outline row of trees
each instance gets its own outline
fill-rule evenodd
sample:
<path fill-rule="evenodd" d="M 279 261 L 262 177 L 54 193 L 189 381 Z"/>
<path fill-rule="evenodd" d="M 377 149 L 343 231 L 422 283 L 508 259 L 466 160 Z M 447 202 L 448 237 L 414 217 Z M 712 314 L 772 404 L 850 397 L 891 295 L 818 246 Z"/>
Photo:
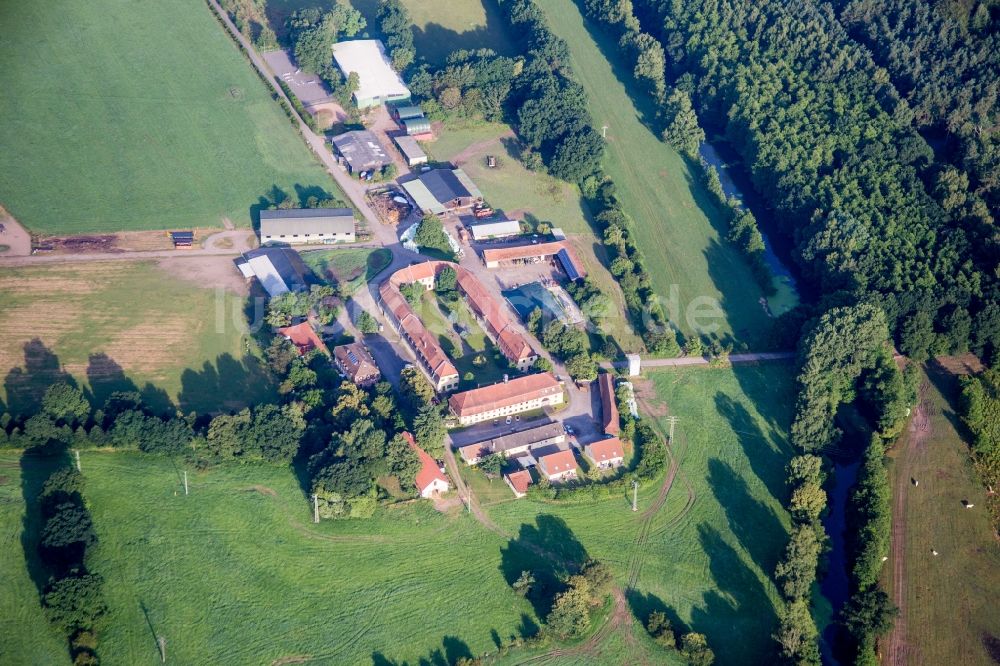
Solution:
<path fill-rule="evenodd" d="M 918 316 L 937 323 L 957 307 L 966 310 L 979 334 L 962 342 L 978 352 L 994 350 L 1000 338 L 997 282 L 992 270 L 996 262 L 974 250 L 976 236 L 967 229 L 960 214 L 949 210 L 929 194 L 923 179 L 934 160 L 931 149 L 912 127 L 910 109 L 866 50 L 850 39 L 830 10 L 810 2 L 792 6 L 780 1 L 712 0 L 678 3 L 660 0 L 636 0 L 637 15 L 666 48 L 668 69 L 677 87 L 689 92 L 705 124 L 723 133 L 748 166 L 756 189 L 774 209 L 786 233 L 796 239 L 797 257 L 808 279 L 825 295 L 825 306 L 878 297 L 901 347 L 906 346 L 909 322 Z"/>
<path fill-rule="evenodd" d="M 817 665 L 821 663 L 818 642 L 818 631 L 810 609 L 810 600 L 821 555 L 826 548 L 827 540 L 821 518 L 827 504 L 827 497 L 822 485 L 825 479 L 821 458 L 807 454 L 792 458 L 787 469 L 787 482 L 791 492 L 789 507 L 793 522 L 790 539 L 783 556 L 775 570 L 775 578 L 786 604 L 780 612 L 779 627 L 774 636 L 779 645 L 782 658 L 790 663 Z"/>
<path fill-rule="evenodd" d="M 890 510 L 888 479 L 884 461 L 884 446 L 898 436 L 916 398 L 917 365 L 913 364 L 901 373 L 889 347 L 889 330 L 883 310 L 870 303 L 834 308 L 809 323 L 799 346 L 799 394 L 791 433 L 793 442 L 801 451 L 825 451 L 837 445 L 841 435 L 834 418 L 842 404 L 855 403 L 872 425 L 874 432 L 864 454 L 864 463 L 851 499 L 849 528 L 851 596 L 838 618 L 850 638 L 843 647 L 854 663 L 876 663 L 876 640 L 890 628 L 895 611 L 877 578 L 889 546 Z M 777 636 L 784 657 L 796 663 L 819 664 L 816 635 L 807 599 L 826 537 L 819 519 L 826 505 L 820 459 L 810 454 L 794 459 L 788 476 L 793 489 L 789 508 L 796 523 L 784 559 L 775 572 L 787 601 Z"/>
<path fill-rule="evenodd" d="M 679 87 L 669 87 L 666 77 L 666 57 L 663 47 L 656 38 L 642 30 L 630 0 L 586 0 L 583 4 L 588 17 L 603 26 L 618 42 L 620 50 L 633 65 L 633 77 L 652 98 L 663 139 L 700 168 L 705 185 L 716 197 L 719 208 L 725 211 L 730 220 L 730 230 L 727 237 L 747 258 L 756 279 L 765 291 L 773 293 L 774 288 L 770 271 L 763 259 L 764 243 L 752 213 L 735 200 L 728 200 L 724 193 L 716 169 L 700 157 L 699 148 L 705 137 L 687 90 Z"/>
<path fill-rule="evenodd" d="M 324 11 L 316 7 L 305 8 L 294 11 L 286 21 L 286 42 L 293 52 L 296 62 L 301 69 L 317 75 L 326 82 L 345 108 L 349 108 L 350 97 L 359 87 L 358 73 L 351 72 L 346 79 L 333 63 L 332 45 L 342 39 L 352 37 L 365 28 L 367 23 L 361 13 L 347 4 L 335 4 L 328 10 Z M 302 116 L 307 119 L 309 113 Z"/>
<path fill-rule="evenodd" d="M 848 523 L 851 527 L 848 531 L 850 561 L 851 596 L 841 613 L 841 621 L 850 639 L 848 649 L 852 662 L 861 666 L 877 666 L 879 662 L 877 640 L 890 631 L 898 612 L 879 582 L 880 573 L 890 548 L 891 514 L 891 490 L 884 458 L 885 440 L 876 433 L 866 450 L 863 463 L 849 503 Z"/>
<path fill-rule="evenodd" d="M 50 621 L 66 634 L 74 664 L 80 666 L 98 664 L 97 633 L 107 609 L 103 593 L 103 578 L 88 570 L 88 558 L 97 539 L 91 515 L 84 500 L 84 479 L 71 464 L 67 455 L 67 446 L 73 435 L 73 428 L 83 428 L 90 416 L 90 408 L 81 391 L 63 381 L 47 388 L 41 403 L 41 410 L 25 423 L 25 431 L 14 438 L 13 445 L 37 444 L 29 455 L 46 454 L 56 462 L 37 495 L 37 505 L 28 507 L 27 521 L 37 520 L 38 531 L 26 531 L 29 540 L 33 540 L 46 582 L 40 590 L 42 604 Z M 12 419 L 4 414 L 0 419 L 0 432 L 6 439 L 6 430 Z"/>
<path fill-rule="evenodd" d="M 393 66 L 398 72 L 403 73 L 413 63 L 416 56 L 413 38 L 413 25 L 407 9 L 400 0 L 380 0 L 377 13 L 377 19 L 381 32 L 384 36 L 386 46 L 391 58 Z"/>
<path fill-rule="evenodd" d="M 991 489 L 1000 488 L 1000 370 L 989 369 L 980 374 L 968 376 L 962 379 L 962 417 L 973 436 L 972 452 L 975 467 L 984 485 Z M 994 529 L 1000 533 L 1000 498 L 995 494 L 990 494 L 987 499 L 993 521 Z"/>
<path fill-rule="evenodd" d="M 82 477 L 63 456 L 62 465 L 51 474 L 45 482 L 38 498 L 41 526 L 37 547 L 38 556 L 49 574 L 49 579 L 42 592 L 42 604 L 50 621 L 61 629 L 68 636 L 71 655 L 76 666 L 88 666 L 98 664 L 97 647 L 97 634 L 107 610 L 103 592 L 103 578 L 87 569 L 87 561 L 90 550 L 97 542 L 91 515 L 83 499 L 84 482 Z"/>

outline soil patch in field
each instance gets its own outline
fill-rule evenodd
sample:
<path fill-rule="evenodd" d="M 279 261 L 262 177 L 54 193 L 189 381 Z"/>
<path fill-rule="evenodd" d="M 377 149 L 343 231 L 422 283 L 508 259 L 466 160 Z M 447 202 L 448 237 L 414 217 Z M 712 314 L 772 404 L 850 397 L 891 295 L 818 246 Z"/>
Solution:
<path fill-rule="evenodd" d="M 245 280 L 235 267 L 231 257 L 225 256 L 189 256 L 179 255 L 175 257 L 164 258 L 158 261 L 157 266 L 174 278 L 178 278 L 204 288 L 221 288 L 238 295 L 245 296 L 249 294 L 248 286 Z"/>
<path fill-rule="evenodd" d="M 0 206 L 0 256 L 27 256 L 31 254 L 31 237 L 27 230 L 18 223 L 4 208 Z"/>
<path fill-rule="evenodd" d="M 274 490 L 268 487 L 260 485 L 254 485 L 243 490 L 250 492 L 256 492 L 262 495 L 270 497 L 277 497 L 277 492 Z"/>

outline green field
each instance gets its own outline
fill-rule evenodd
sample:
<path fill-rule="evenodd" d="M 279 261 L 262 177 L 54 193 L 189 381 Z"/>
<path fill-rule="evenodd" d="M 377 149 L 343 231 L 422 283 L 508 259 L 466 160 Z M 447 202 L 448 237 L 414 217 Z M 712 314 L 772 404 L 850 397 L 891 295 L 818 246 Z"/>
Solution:
<path fill-rule="evenodd" d="M 457 507 L 445 516 L 423 502 L 381 509 L 374 520 L 311 524 L 308 504 L 292 471 L 264 465 L 226 466 L 200 472 L 190 468 L 191 496 L 183 496 L 179 463 L 134 453 L 84 451 L 82 458 L 88 501 L 100 540 L 92 565 L 105 576 L 111 616 L 100 646 L 104 664 L 150 663 L 157 658 L 154 634 L 164 636 L 175 663 L 268 664 L 279 658 L 308 657 L 320 663 L 416 662 L 439 651 L 451 664 L 456 656 L 495 651 L 495 640 L 531 630 L 543 611 L 514 595 L 506 584 L 527 568 L 557 576 L 559 569 L 530 550 L 533 544 L 573 562 L 593 556 L 609 562 L 626 593 L 631 613 L 644 619 L 651 609 L 666 609 L 678 626 L 706 633 L 720 664 L 762 663 L 771 653 L 777 596 L 769 575 L 784 545 L 788 523 L 781 501 L 793 381 L 790 367 L 774 365 L 760 368 L 660 371 L 643 388 L 644 410 L 681 415 L 675 449 L 681 468 L 663 507 L 652 516 L 646 541 L 637 539 L 644 511 L 654 505 L 660 482 L 644 485 L 639 492 L 639 513 L 630 512 L 626 496 L 568 504 L 514 499 L 502 481 L 489 482 L 477 471 L 464 469 L 487 513 L 509 537 L 489 531 Z M 0 453 L 10 504 L 1 514 L 10 553 L 1 607 L 22 609 L 8 619 L 8 636 L 43 634 L 34 591 L 17 559 L 23 506 L 18 504 L 17 453 Z M 622 655 L 647 664 L 666 660 L 631 620 L 582 656 L 589 663 L 622 663 Z M 42 649 L 58 654 L 56 638 Z M 11 655 L 25 647 L 8 640 Z M 505 661 L 516 663 L 529 655 L 522 652 Z"/>
<path fill-rule="evenodd" d="M 653 117 L 652 104 L 645 104 L 645 94 L 629 95 L 635 91 L 630 79 L 632 66 L 621 61 L 616 43 L 596 32 L 590 32 L 574 0 L 539 0 L 554 33 L 568 42 L 572 69 L 587 93 L 594 122 L 598 128 L 607 124 L 607 149 L 603 165 L 614 180 L 625 209 L 636 221 L 637 240 L 658 295 L 667 306 L 672 284 L 678 286 L 679 313 L 670 317 L 686 336 L 694 331 L 685 311 L 700 298 L 717 300 L 725 316 L 716 321 L 719 330 L 702 332 L 709 337 L 744 343 L 754 349 L 761 347 L 768 337 L 770 321 L 759 302 L 762 294 L 741 254 L 724 240 L 724 218 L 687 164 L 671 147 L 659 140 L 643 121 Z"/>
<path fill-rule="evenodd" d="M 221 226 L 223 217 L 249 227 L 251 207 L 274 186 L 308 197 L 317 186 L 344 198 L 289 123 L 288 119 L 202 0 L 150 3 L 104 0 L 82 3 L 59 0 L 51 3 L 2 3 L 0 16 L 6 37 L 0 42 L 0 110 L 0 203 L 33 232 L 61 233 Z"/>
<path fill-rule="evenodd" d="M 206 472 L 189 471 L 191 494 L 185 498 L 176 463 L 139 454 L 84 452 L 81 463 L 87 480 L 87 498 L 100 539 L 91 567 L 104 574 L 111 615 L 99 649 L 104 664 L 137 664 L 158 661 L 154 634 L 164 636 L 172 663 L 270 664 L 277 659 L 307 656 L 319 663 L 372 663 L 378 654 L 390 660 L 432 659 L 435 651 L 448 655 L 450 664 L 459 656 L 495 649 L 491 631 L 504 638 L 517 633 L 522 622 L 531 622 L 531 607 L 511 591 L 498 571 L 504 539 L 485 530 L 465 514 L 440 515 L 425 502 L 387 510 L 371 521 L 310 523 L 310 508 L 294 475 L 289 470 L 265 466 L 233 466 Z M 32 615 L 14 628 L 38 631 L 37 620 Z M 16 461 L 14 454 L 0 454 L 2 462 Z M 38 603 L 28 595 L 23 604 Z"/>
<path fill-rule="evenodd" d="M 300 253 L 304 263 L 318 276 L 322 279 L 345 285 L 349 293 L 353 293 L 369 282 L 391 263 L 392 255 L 390 250 L 383 248 L 340 248 L 321 250 L 304 250 Z"/>
<path fill-rule="evenodd" d="M 551 513 L 566 522 L 570 542 L 577 539 L 589 555 L 610 562 L 623 583 L 639 561 L 636 588 L 627 594 L 634 610 L 644 619 L 650 610 L 663 609 L 679 624 L 706 634 L 720 664 L 766 664 L 775 646 L 770 636 L 776 625 L 776 609 L 781 602 L 770 575 L 786 544 L 789 519 L 784 507 L 784 466 L 793 453 L 785 438 L 794 400 L 793 368 L 781 365 L 727 369 L 664 370 L 650 373 L 651 384 L 640 384 L 640 395 L 650 396 L 639 410 L 678 415 L 677 450 L 682 469 L 663 506 L 651 523 L 649 540 L 641 546 L 634 544 L 642 514 L 653 502 L 659 488 L 649 484 L 639 491 L 639 514 L 631 513 L 626 496 L 607 501 L 562 505 L 513 498 L 505 483 L 487 481 L 479 472 L 465 472 L 495 522 L 514 533 Z"/>
<path fill-rule="evenodd" d="M 1000 607 L 995 602 L 995 593 L 1000 587 L 1000 553 L 985 506 L 983 487 L 975 477 L 968 456 L 968 447 L 954 425 L 957 395 L 954 376 L 933 368 L 921 393 L 921 409 L 927 418 L 925 428 L 911 426 L 890 453 L 890 476 L 897 495 L 901 495 L 904 548 L 902 601 L 903 643 L 916 664 L 994 664 L 1000 628 Z M 883 579 L 890 594 L 896 599 L 891 562 L 886 565 Z M 970 511 L 962 508 L 963 499 L 976 505 Z M 911 486 L 910 478 L 919 479 L 919 486 Z M 992 636 L 993 659 L 987 644 Z M 940 552 L 938 558 L 930 555 L 932 548 Z M 923 422 L 918 413 L 913 422 Z"/>
<path fill-rule="evenodd" d="M 506 125 L 485 123 L 479 124 L 448 123 L 434 142 L 426 144 L 427 151 L 435 160 L 452 161 L 460 155 L 459 164 L 479 187 L 488 203 L 503 214 L 515 219 L 528 219 L 562 228 L 574 244 L 591 278 L 613 301 L 615 309 L 599 323 L 602 332 L 612 336 L 624 351 L 640 351 L 643 343 L 634 333 L 625 314 L 624 298 L 613 276 L 608 272 L 606 250 L 597 240 L 589 220 L 589 212 L 584 208 L 579 190 L 575 186 L 547 175 L 529 171 L 516 159 L 516 151 L 509 146 L 510 139 L 500 140 L 511 131 Z M 487 168 L 485 160 L 487 155 L 496 155 L 500 157 L 498 168 Z"/>
<path fill-rule="evenodd" d="M 155 262 L 106 262 L 44 265 L 30 268 L 0 269 L 0 372 L 4 377 L 0 406 L 5 402 L 13 413 L 30 411 L 48 382 L 64 371 L 89 390 L 95 406 L 101 405 L 114 390 L 141 390 L 150 405 L 158 409 L 178 405 L 184 412 L 232 409 L 272 398 L 275 391 L 255 359 L 246 355 L 244 298 L 229 290 L 202 287 L 219 283 L 242 289 L 242 282 L 228 257 L 184 257 Z"/>

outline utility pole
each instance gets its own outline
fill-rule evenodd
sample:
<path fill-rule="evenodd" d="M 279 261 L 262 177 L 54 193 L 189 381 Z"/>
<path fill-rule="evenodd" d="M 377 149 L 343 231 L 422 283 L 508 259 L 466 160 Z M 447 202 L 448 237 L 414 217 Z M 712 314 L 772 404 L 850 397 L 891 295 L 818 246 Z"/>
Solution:
<path fill-rule="evenodd" d="M 74 450 L 77 470 L 78 472 L 82 472 L 80 457 L 80 453 L 78 449 Z"/>
<path fill-rule="evenodd" d="M 160 653 L 161 659 L 161 663 L 165 663 L 166 657 L 165 651 L 166 649 L 166 639 L 162 636 L 158 636 L 158 642 Z"/>
<path fill-rule="evenodd" d="M 638 484 L 637 480 L 633 480 L 632 484 L 633 486 L 633 494 L 632 511 L 635 512 L 637 511 L 637 494 Z"/>
<path fill-rule="evenodd" d="M 318 500 L 318 495 L 314 493 L 312 496 L 313 502 L 313 522 L 318 524 L 320 522 Z"/>
<path fill-rule="evenodd" d="M 185 491 L 185 495 L 186 497 L 189 493 L 188 482 L 188 477 L 186 469 L 183 473 L 184 487 Z"/>
<path fill-rule="evenodd" d="M 676 416 L 670 416 L 667 418 L 669 425 L 669 431 L 668 444 L 672 445 L 674 438 L 674 430 L 676 422 L 680 419 Z"/>

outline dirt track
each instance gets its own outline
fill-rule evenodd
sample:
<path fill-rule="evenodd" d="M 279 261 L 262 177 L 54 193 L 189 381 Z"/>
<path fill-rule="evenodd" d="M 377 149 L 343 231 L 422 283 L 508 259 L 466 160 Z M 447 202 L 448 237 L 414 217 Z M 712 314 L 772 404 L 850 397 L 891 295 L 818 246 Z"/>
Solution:
<path fill-rule="evenodd" d="M 907 605 L 905 565 L 905 536 L 907 532 L 906 495 L 913 487 L 909 461 L 924 448 L 932 432 L 928 410 L 927 395 L 928 387 L 925 383 L 921 388 L 918 402 L 914 409 L 903 445 L 896 460 L 898 471 L 893 491 L 892 534 L 889 559 L 892 582 L 892 601 L 899 609 L 899 614 L 884 646 L 883 663 L 893 666 L 905 666 L 911 662 L 911 649 L 907 639 Z"/>

